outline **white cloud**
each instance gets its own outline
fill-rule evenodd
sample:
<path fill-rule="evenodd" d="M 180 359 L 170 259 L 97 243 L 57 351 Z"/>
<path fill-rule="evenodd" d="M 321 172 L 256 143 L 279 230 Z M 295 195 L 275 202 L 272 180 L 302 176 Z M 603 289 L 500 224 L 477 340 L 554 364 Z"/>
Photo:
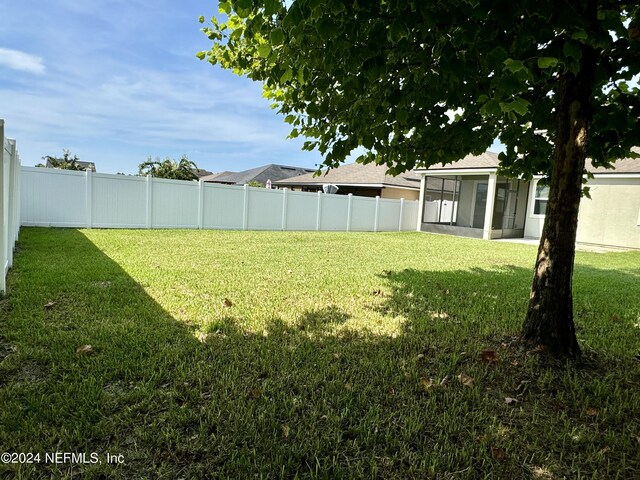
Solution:
<path fill-rule="evenodd" d="M 11 69 L 21 71 L 38 74 L 41 74 L 45 72 L 45 66 L 41 57 L 33 55 L 17 50 L 4 48 L 0 48 L 0 64 Z"/>

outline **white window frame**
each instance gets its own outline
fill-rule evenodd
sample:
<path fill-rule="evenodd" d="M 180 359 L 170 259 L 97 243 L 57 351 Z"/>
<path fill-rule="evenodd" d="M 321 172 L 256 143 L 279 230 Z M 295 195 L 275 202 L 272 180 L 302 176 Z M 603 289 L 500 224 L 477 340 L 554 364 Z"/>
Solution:
<path fill-rule="evenodd" d="M 535 180 L 532 186 L 532 196 L 530 216 L 536 218 L 544 218 L 546 215 L 546 208 L 545 213 L 541 214 L 536 214 L 535 212 L 536 200 L 546 200 L 548 203 L 549 197 L 537 197 L 536 194 L 538 183 L 542 180 Z"/>

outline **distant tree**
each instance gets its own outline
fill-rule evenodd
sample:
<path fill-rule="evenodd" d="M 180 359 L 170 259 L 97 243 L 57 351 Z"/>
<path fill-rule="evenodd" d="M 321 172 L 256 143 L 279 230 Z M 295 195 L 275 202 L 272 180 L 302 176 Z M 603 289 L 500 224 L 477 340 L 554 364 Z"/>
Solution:
<path fill-rule="evenodd" d="M 264 188 L 265 186 L 264 184 L 254 180 L 252 180 L 246 183 L 250 187 Z"/>
<path fill-rule="evenodd" d="M 183 180 L 198 180 L 196 173 L 198 168 L 194 162 L 188 159 L 187 155 L 183 155 L 179 161 L 169 158 L 162 160 L 158 157 L 154 160 L 150 157 L 144 162 L 139 165 L 139 175 L 152 175 L 153 177 L 160 178 Z"/>
<path fill-rule="evenodd" d="M 40 164 L 35 166 L 49 166 L 53 168 L 68 170 L 76 170 L 80 171 L 86 169 L 78 164 L 80 160 L 75 154 L 72 158 L 69 149 L 63 149 L 63 156 L 61 157 L 45 156 L 41 158 L 46 161 L 46 165 Z"/>
<path fill-rule="evenodd" d="M 46 165 L 42 163 L 39 163 L 35 165 L 35 167 L 40 168 L 46 168 Z"/>

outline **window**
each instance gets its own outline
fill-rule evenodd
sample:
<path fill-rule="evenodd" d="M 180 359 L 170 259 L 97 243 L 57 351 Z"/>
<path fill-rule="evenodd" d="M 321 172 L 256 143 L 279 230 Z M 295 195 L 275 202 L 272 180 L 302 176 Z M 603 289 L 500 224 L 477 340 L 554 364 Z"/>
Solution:
<path fill-rule="evenodd" d="M 545 215 L 546 210 L 548 201 L 549 193 L 549 186 L 543 184 L 537 181 L 535 188 L 534 199 L 534 206 L 533 215 Z"/>

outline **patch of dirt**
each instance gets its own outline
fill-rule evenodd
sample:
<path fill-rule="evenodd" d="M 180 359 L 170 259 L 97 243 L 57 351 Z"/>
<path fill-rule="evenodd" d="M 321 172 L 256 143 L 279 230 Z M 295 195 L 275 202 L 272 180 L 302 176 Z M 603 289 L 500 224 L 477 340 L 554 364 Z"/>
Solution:
<path fill-rule="evenodd" d="M 25 361 L 20 370 L 16 373 L 14 378 L 17 382 L 24 383 L 41 383 L 46 381 L 48 376 L 48 372 L 46 367 L 38 362 L 32 361 Z"/>

